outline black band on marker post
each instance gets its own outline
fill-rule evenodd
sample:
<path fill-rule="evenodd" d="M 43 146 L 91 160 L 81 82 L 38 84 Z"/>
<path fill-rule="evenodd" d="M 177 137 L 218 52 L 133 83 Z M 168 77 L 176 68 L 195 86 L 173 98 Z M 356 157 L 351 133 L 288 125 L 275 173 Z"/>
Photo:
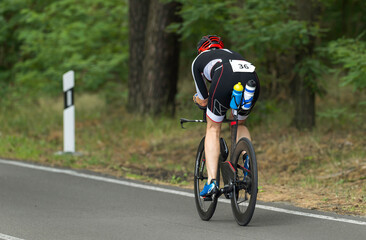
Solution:
<path fill-rule="evenodd" d="M 64 92 L 64 109 L 66 109 L 74 105 L 74 88 L 72 88 L 68 89 L 68 90 Z"/>

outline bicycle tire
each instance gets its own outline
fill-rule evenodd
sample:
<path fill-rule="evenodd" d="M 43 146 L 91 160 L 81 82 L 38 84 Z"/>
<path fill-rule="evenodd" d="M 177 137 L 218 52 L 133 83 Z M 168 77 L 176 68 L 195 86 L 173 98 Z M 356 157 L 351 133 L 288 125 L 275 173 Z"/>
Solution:
<path fill-rule="evenodd" d="M 194 191 L 196 207 L 199 215 L 201 219 L 205 221 L 209 221 L 213 215 L 215 211 L 217 204 L 218 200 L 214 194 L 212 201 L 205 201 L 200 195 L 201 190 L 202 192 L 203 187 L 207 180 L 207 173 L 205 161 L 204 147 L 205 137 L 203 137 L 200 143 L 197 151 L 195 164 L 194 185 Z M 217 183 L 217 186 L 219 186 L 220 172 L 218 165 L 218 170 L 216 179 Z"/>
<path fill-rule="evenodd" d="M 235 181 L 233 185 L 233 195 L 231 201 L 231 203 L 233 214 L 237 223 L 242 226 L 246 226 L 251 220 L 254 213 L 257 198 L 258 188 L 258 178 L 257 163 L 255 155 L 254 149 L 249 139 L 245 138 L 241 138 L 236 145 L 233 155 L 232 159 L 232 163 L 236 171 L 236 177 Z M 243 156 L 244 151 L 249 157 L 249 166 L 247 170 L 244 165 L 245 160 Z M 247 176 L 244 174 L 247 173 Z"/>

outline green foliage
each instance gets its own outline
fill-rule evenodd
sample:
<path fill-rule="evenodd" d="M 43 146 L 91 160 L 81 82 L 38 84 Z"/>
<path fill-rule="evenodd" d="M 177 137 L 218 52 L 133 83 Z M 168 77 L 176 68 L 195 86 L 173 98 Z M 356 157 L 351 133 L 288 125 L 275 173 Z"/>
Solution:
<path fill-rule="evenodd" d="M 225 22 L 229 19 L 230 15 L 230 6 L 236 1 L 232 0 L 225 1 L 215 0 L 204 1 L 186 0 L 180 0 L 179 2 L 183 3 L 183 6 L 179 14 L 183 17 L 183 22 L 179 24 L 178 23 L 170 25 L 169 29 L 174 30 L 181 34 L 183 39 L 185 39 L 193 36 L 200 37 L 206 34 L 210 34 L 225 35 L 224 29 L 222 27 Z"/>
<path fill-rule="evenodd" d="M 294 71 L 298 73 L 303 80 L 304 78 L 304 80 L 308 87 L 309 87 L 313 90 L 312 91 L 321 96 L 324 96 L 326 92 L 324 84 L 320 77 L 327 73 L 329 73 L 329 68 L 318 58 L 312 56 L 310 57 L 304 58 L 301 62 L 297 63 L 294 69 Z"/>
<path fill-rule="evenodd" d="M 365 12 L 366 8 L 366 1 L 362 0 L 320 0 L 324 5 L 324 14 L 321 16 L 324 23 L 324 25 L 328 26 L 329 32 L 328 38 L 333 40 L 339 38 L 345 37 L 350 38 L 354 38 L 358 36 L 361 32 L 365 30 L 366 24 L 366 16 Z"/>
<path fill-rule="evenodd" d="M 268 51 L 275 51 L 281 53 L 288 53 L 299 45 L 308 43 L 308 35 L 314 35 L 315 31 L 309 31 L 307 27 L 307 23 L 293 19 L 294 13 L 292 9 L 294 3 L 292 1 L 280 0 L 261 1 L 259 0 L 248 0 L 244 6 L 234 7 L 232 10 L 235 16 L 235 17 L 231 19 L 230 24 L 225 26 L 235 46 L 240 50 L 249 50 L 247 49 L 253 46 L 256 54 L 265 57 Z"/>
<path fill-rule="evenodd" d="M 7 47 L 9 42 L 15 45 L 14 49 L 10 54 L 13 67 L 6 69 L 0 69 L 0 82 L 5 83 L 12 74 L 14 85 L 27 89 L 27 93 L 41 91 L 53 94 L 60 91 L 62 74 L 71 69 L 75 71 L 78 84 L 78 89 L 91 91 L 99 89 L 105 82 L 125 79 L 127 72 L 128 43 L 127 36 L 127 1 L 107 0 L 83 0 L 75 2 L 71 0 L 49 1 L 19 1 L 5 0 L 0 7 L 0 22 L 5 22 L 5 27 L 0 28 L 0 33 L 5 33 L 0 35 L 0 45 Z"/>
<path fill-rule="evenodd" d="M 236 17 L 231 19 L 230 24 L 225 26 L 233 42 L 235 48 L 245 52 L 253 53 L 260 74 L 267 75 L 275 70 L 277 76 L 272 77 L 285 79 L 284 84 L 288 85 L 292 78 L 293 74 L 298 74 L 311 89 L 316 93 L 322 95 L 325 93 L 322 83 L 319 79 L 324 74 L 329 71 L 323 62 L 320 54 L 317 50 L 309 52 L 315 39 L 321 37 L 327 30 L 321 27 L 318 21 L 301 20 L 298 16 L 299 14 L 294 1 L 278 0 L 265 1 L 257 0 L 248 0 L 245 5 L 238 7 L 233 7 L 233 11 Z M 267 87 L 265 77 L 263 87 Z M 278 81 L 277 79 L 272 81 Z"/>
<path fill-rule="evenodd" d="M 335 108 L 333 109 L 329 109 L 323 112 L 319 112 L 318 115 L 322 118 L 332 119 L 334 120 L 338 119 L 342 116 L 346 114 L 347 109 L 345 108 Z"/>
<path fill-rule="evenodd" d="M 312 38 L 320 37 L 326 32 L 326 28 L 321 28 L 319 22 L 316 21 L 312 22 L 298 19 L 298 13 L 296 9 L 295 2 L 284 0 L 270 0 L 266 1 L 256 0 L 249 0 L 244 3 L 238 3 L 238 1 L 220 1 L 216 0 L 206 1 L 181 0 L 183 7 L 180 13 L 183 19 L 183 24 L 176 24 L 170 27 L 181 33 L 184 40 L 195 34 L 197 40 L 202 34 L 213 33 L 223 36 L 225 41 L 226 46 L 230 45 L 233 50 L 238 51 L 255 63 L 260 76 L 271 74 L 276 70 L 277 76 L 271 77 L 287 79 L 284 83 L 288 85 L 290 80 L 291 72 L 300 72 L 301 76 L 306 76 L 309 83 L 317 93 L 322 92 L 317 84 L 316 78 L 320 76 L 319 73 L 323 73 L 326 69 L 316 51 L 312 55 L 312 60 L 307 59 L 299 63 L 295 62 L 295 56 L 299 54 L 309 54 L 307 50 Z M 266 87 L 266 81 L 264 81 L 262 86 Z"/>
<path fill-rule="evenodd" d="M 359 130 L 364 124 L 365 113 L 362 110 L 362 106 L 357 106 L 353 109 L 351 109 L 349 105 L 344 107 L 335 107 L 326 109 L 322 111 L 318 111 L 317 116 L 318 116 L 320 121 L 322 121 L 327 124 L 326 125 L 327 128 L 336 128 L 338 129 L 347 127 L 349 130 L 352 127 Z"/>
<path fill-rule="evenodd" d="M 26 1 L 18 0 L 4 0 L 0 2 L 0 95 L 3 96 L 11 84 L 13 84 L 15 71 L 13 68 L 14 64 L 18 61 L 18 54 L 20 42 L 17 38 L 20 18 L 19 11 L 26 6 Z"/>
<path fill-rule="evenodd" d="M 184 40 L 182 49 L 186 50 L 180 54 L 186 59 L 188 66 L 195 57 L 197 53 L 196 49 L 196 45 L 202 36 L 212 34 L 218 35 L 226 39 L 227 33 L 223 26 L 226 25 L 231 16 L 230 8 L 235 2 L 235 0 L 226 0 L 228 1 L 214 0 L 201 1 L 193 0 L 178 0 L 178 2 L 182 3 L 182 8 L 179 13 L 183 20 L 181 23 L 173 23 L 168 27 L 168 31 L 174 31 L 181 35 L 181 39 Z M 229 46 L 230 42 L 225 40 L 225 46 Z"/>
<path fill-rule="evenodd" d="M 366 89 L 366 41 L 360 40 L 361 36 L 356 39 L 347 39 L 343 38 L 329 43 L 328 49 L 330 56 L 334 63 L 339 64 L 342 69 L 346 72 L 345 76 L 341 78 L 341 86 L 348 85 L 348 84 L 353 85 L 354 90 L 358 90 L 363 91 Z"/>

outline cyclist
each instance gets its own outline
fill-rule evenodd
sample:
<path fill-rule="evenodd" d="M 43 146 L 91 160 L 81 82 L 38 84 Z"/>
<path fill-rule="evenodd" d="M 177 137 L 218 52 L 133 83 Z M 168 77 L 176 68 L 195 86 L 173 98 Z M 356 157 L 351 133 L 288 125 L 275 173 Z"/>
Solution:
<path fill-rule="evenodd" d="M 260 88 L 259 80 L 255 71 L 255 67 L 245 60 L 240 54 L 225 48 L 220 36 L 208 35 L 201 38 L 197 45 L 198 55 L 192 63 L 192 73 L 196 88 L 197 93 L 193 97 L 193 101 L 201 108 L 207 108 L 207 125 L 204 149 L 205 147 L 206 164 L 208 175 L 208 180 L 200 194 L 203 197 L 211 196 L 217 189 L 215 177 L 217 173 L 219 155 L 220 153 L 220 145 L 219 141 L 221 128 L 221 124 L 230 106 L 231 97 L 234 85 L 240 82 L 244 87 L 248 81 L 253 80 L 256 82 L 256 88 L 252 102 L 252 108 L 259 96 Z M 249 131 L 244 124 L 247 117 L 250 111 L 240 112 L 238 118 L 239 122 L 237 134 L 237 139 L 244 137 L 251 139 Z M 208 91 L 204 78 L 211 83 Z M 241 64 L 246 66 L 246 68 L 238 67 L 237 64 Z"/>

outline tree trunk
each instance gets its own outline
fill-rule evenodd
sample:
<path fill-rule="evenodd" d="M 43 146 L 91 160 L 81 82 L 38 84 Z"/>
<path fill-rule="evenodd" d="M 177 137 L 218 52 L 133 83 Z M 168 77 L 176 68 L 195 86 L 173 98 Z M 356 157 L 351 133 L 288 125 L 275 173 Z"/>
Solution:
<path fill-rule="evenodd" d="M 296 74 L 294 81 L 294 105 L 295 111 L 294 113 L 293 124 L 296 128 L 300 130 L 305 129 L 312 129 L 315 125 L 315 93 L 313 89 L 307 83 L 305 79 Z"/>
<path fill-rule="evenodd" d="M 166 31 L 166 27 L 172 23 L 181 21 L 181 18 L 176 14 L 182 4 L 175 2 L 164 4 L 157 0 L 146 0 L 142 1 L 130 0 L 129 12 L 130 26 L 130 61 L 129 84 L 129 97 L 128 108 L 140 114 L 146 114 L 150 113 L 156 115 L 164 113 L 174 114 L 175 104 L 175 97 L 177 90 L 178 67 L 179 61 L 179 48 L 178 35 L 174 33 L 170 33 Z"/>
<path fill-rule="evenodd" d="M 140 112 L 143 110 L 136 107 L 140 106 L 137 103 L 143 102 L 144 98 L 143 97 L 142 90 L 143 84 L 142 86 L 143 79 L 142 72 L 145 53 L 144 49 L 145 45 L 145 34 L 147 26 L 149 9 L 150 0 L 129 0 L 129 64 L 128 87 L 129 91 L 128 104 L 128 109 L 136 112 Z"/>
<path fill-rule="evenodd" d="M 167 4 L 160 3 L 160 0 L 151 0 L 149 15 L 149 21 L 147 27 L 145 42 L 145 53 L 143 74 L 144 84 L 144 101 L 140 107 L 142 108 L 144 112 L 156 115 L 164 113 L 174 114 L 175 98 L 177 90 L 178 67 L 179 61 L 179 48 L 178 35 L 174 33 L 170 33 L 166 31 L 166 27 L 174 22 L 182 21 L 177 14 L 180 4 L 176 2 L 172 2 Z"/>
<path fill-rule="evenodd" d="M 295 127 L 300 130 L 305 129 L 312 129 L 315 125 L 315 92 L 312 88 L 307 79 L 297 73 L 296 74 L 293 80 L 293 95 L 295 111 L 295 114 L 292 122 Z M 311 1 L 305 0 L 297 0 L 296 3 L 298 11 L 298 16 L 299 20 L 307 22 L 308 26 L 312 26 L 315 22 L 316 16 L 319 12 L 317 6 L 318 0 L 312 0 Z M 316 38 L 313 36 L 309 36 L 309 42 L 307 45 L 303 46 L 299 53 L 295 57 L 297 64 L 300 64 L 305 58 L 310 57 L 313 53 L 316 42 Z"/>

